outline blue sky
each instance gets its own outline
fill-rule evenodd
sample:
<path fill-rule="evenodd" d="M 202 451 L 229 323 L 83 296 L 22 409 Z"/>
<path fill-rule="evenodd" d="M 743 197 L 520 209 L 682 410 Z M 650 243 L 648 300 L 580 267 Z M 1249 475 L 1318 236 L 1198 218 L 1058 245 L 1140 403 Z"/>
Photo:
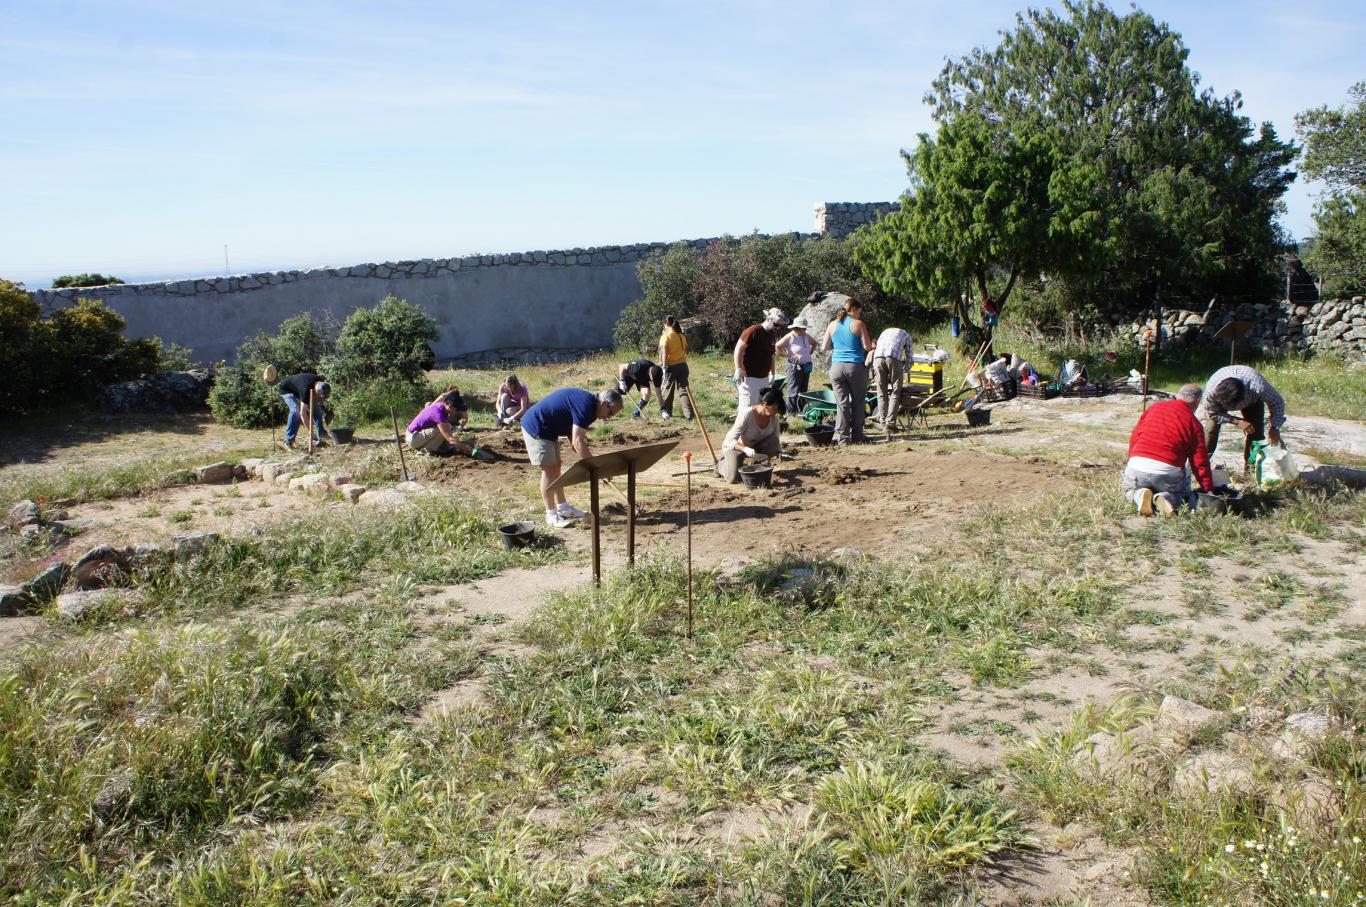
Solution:
<path fill-rule="evenodd" d="M 0 276 L 43 287 L 55 274 L 92 270 L 135 277 L 222 273 L 225 243 L 233 271 L 688 238 L 728 232 L 810 230 L 814 202 L 891 200 L 907 185 L 899 151 L 932 125 L 921 98 L 946 58 L 995 41 L 1023 2 L 754 2 L 510 3 L 154 2 L 0 1 L 0 101 L 5 135 L 0 144 Z M 1349 85 L 1366 77 L 1366 19 L 1361 2 L 1162 2 L 1142 6 L 1185 36 L 1194 69 L 1218 92 L 1242 91 L 1245 114 L 1293 136 L 1293 114 L 1309 106 L 1343 103 Z M 1308 234 L 1315 186 L 1296 185 L 1283 223 L 1297 236 Z"/>

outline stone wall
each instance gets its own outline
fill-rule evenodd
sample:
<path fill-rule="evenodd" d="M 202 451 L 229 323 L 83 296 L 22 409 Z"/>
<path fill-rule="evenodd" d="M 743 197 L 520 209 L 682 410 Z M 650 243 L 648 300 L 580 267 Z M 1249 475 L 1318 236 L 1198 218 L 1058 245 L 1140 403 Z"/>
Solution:
<path fill-rule="evenodd" d="M 126 319 L 128 336 L 154 336 L 189 347 L 200 364 L 229 359 L 244 340 L 262 331 L 274 332 L 282 321 L 304 312 L 341 321 L 356 308 L 373 305 L 390 293 L 420 306 L 437 321 L 440 336 L 433 349 L 440 363 L 484 365 L 501 361 L 553 361 L 569 359 L 612 345 L 612 330 L 622 309 L 641 294 L 635 268 L 641 260 L 664 254 L 671 243 L 642 244 L 375 263 L 105 287 L 31 291 L 45 311 L 67 307 L 79 297 L 99 299 Z M 710 239 L 688 240 L 694 248 L 703 249 Z"/>
<path fill-rule="evenodd" d="M 1213 339 L 1213 334 L 1230 321 L 1243 320 L 1254 322 L 1252 329 L 1238 341 L 1238 348 L 1272 354 L 1333 352 L 1348 358 L 1366 358 L 1366 298 L 1358 296 L 1347 300 L 1325 300 L 1313 303 L 1289 301 L 1228 305 L 1214 304 L 1203 312 L 1167 309 L 1162 312 L 1162 341 L 1180 345 L 1190 343 L 1223 343 Z M 1157 327 L 1156 318 L 1129 324 L 1123 328 L 1140 342 L 1143 330 Z"/>
<path fill-rule="evenodd" d="M 815 205 L 815 232 L 843 239 L 860 227 L 873 222 L 886 213 L 899 209 L 899 202 L 885 202 L 859 203 L 853 202 L 826 202 Z"/>

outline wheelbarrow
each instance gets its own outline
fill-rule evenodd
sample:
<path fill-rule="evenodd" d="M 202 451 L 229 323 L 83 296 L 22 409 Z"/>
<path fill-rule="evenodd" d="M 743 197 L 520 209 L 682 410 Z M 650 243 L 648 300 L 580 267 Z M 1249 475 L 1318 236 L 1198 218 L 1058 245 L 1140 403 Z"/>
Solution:
<path fill-rule="evenodd" d="M 838 408 L 833 390 L 821 390 L 801 394 L 798 398 L 802 406 L 802 418 L 811 426 L 835 417 Z M 866 415 L 871 416 L 876 414 L 877 398 L 875 391 L 866 394 Z"/>

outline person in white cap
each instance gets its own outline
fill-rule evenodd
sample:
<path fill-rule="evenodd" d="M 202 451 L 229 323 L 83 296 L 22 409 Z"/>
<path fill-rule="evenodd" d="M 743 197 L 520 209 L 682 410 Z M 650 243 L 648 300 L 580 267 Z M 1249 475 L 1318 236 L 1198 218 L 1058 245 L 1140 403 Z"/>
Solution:
<path fill-rule="evenodd" d="M 801 410 L 800 395 L 807 392 L 813 367 L 814 342 L 809 335 L 809 322 L 803 317 L 799 316 L 791 325 L 791 330 L 778 341 L 775 348 L 776 353 L 783 356 L 787 361 L 785 386 L 787 403 L 787 411 L 790 417 L 799 414 Z"/>
<path fill-rule="evenodd" d="M 746 328 L 741 334 L 734 349 L 735 381 L 738 388 L 738 399 L 737 414 L 741 414 L 758 402 L 760 390 L 771 385 L 774 371 L 774 358 L 776 342 L 779 336 L 779 329 L 789 323 L 786 316 L 778 307 L 764 311 L 764 321 Z"/>

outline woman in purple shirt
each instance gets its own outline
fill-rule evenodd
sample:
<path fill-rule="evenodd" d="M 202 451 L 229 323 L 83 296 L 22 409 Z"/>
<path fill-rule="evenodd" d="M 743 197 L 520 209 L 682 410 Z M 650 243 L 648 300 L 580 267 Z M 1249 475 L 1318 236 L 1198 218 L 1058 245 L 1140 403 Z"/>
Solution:
<path fill-rule="evenodd" d="M 458 440 L 450 424 L 451 411 L 445 394 L 422 409 L 407 427 L 406 441 L 410 449 L 434 455 L 447 455 L 456 451 L 473 456 L 473 449 Z"/>

